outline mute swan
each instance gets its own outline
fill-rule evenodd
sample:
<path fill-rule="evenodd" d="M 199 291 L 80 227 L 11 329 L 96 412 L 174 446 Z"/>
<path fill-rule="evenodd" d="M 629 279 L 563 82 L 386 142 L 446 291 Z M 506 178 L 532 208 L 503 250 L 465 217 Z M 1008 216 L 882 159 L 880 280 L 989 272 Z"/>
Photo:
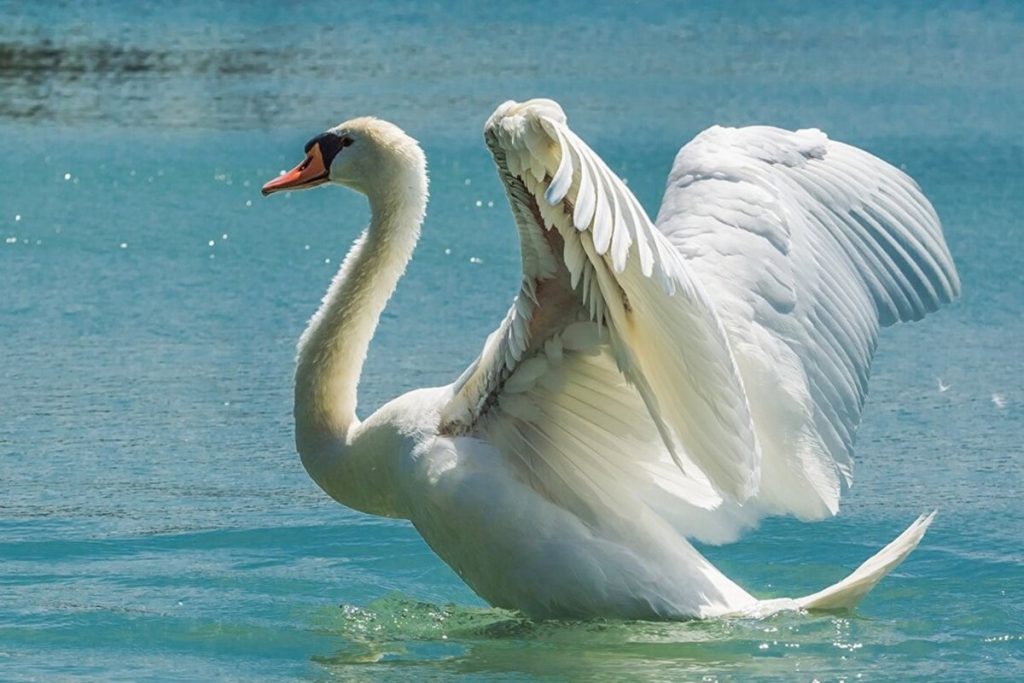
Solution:
<path fill-rule="evenodd" d="M 916 547 L 934 515 L 923 515 L 900 536 L 840 583 L 804 598 L 759 601 L 711 565 L 686 539 L 726 543 L 767 514 L 793 514 L 808 521 L 834 515 L 851 478 L 851 451 L 879 327 L 919 318 L 958 295 L 958 278 L 933 208 L 908 176 L 862 150 L 830 140 L 821 131 L 711 127 L 681 149 L 674 162 L 659 215 L 653 224 L 625 185 L 568 126 L 562 108 L 550 99 L 503 103 L 486 122 L 484 136 L 505 187 L 522 245 L 523 284 L 506 317 L 468 369 L 451 385 L 412 391 L 389 402 L 362 422 L 356 416 L 357 385 L 370 338 L 417 242 L 429 193 L 425 157 L 416 141 L 392 124 L 372 118 L 354 118 L 310 140 L 302 164 L 264 185 L 263 194 L 336 183 L 367 195 L 373 218 L 344 261 L 298 345 L 294 411 L 297 449 L 310 476 L 334 499 L 360 511 L 410 520 L 433 550 L 487 602 L 537 617 L 681 618 L 851 607 Z"/>

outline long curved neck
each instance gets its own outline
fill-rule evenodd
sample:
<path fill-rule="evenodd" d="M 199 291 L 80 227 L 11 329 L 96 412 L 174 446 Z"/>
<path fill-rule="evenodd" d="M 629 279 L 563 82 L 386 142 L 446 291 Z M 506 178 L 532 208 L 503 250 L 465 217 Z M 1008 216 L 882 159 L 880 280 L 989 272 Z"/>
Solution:
<path fill-rule="evenodd" d="M 352 442 L 352 434 L 359 421 L 356 415 L 358 383 L 369 345 L 384 307 L 394 291 L 418 241 L 427 199 L 426 173 L 420 168 L 395 175 L 387 186 L 375 187 L 368 195 L 371 211 L 371 224 L 351 248 L 299 343 L 295 388 L 296 446 L 309 473 L 326 492 L 350 506 L 365 510 L 370 504 L 358 500 L 371 492 L 378 482 L 370 481 L 379 463 L 370 462 L 376 454 L 359 452 Z"/>

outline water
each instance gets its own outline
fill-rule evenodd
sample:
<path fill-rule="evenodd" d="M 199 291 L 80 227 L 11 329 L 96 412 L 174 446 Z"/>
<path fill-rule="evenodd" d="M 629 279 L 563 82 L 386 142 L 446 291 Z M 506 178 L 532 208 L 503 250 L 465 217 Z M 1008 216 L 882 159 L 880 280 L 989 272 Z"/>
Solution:
<path fill-rule="evenodd" d="M 876 3 L 836 6 L 690 3 L 669 11 L 654 4 L 545 3 L 504 10 L 395 3 L 382 7 L 209 0 L 141 10 L 128 3 L 0 3 L 0 338 L 0 680 L 792 680 L 1019 679 L 1024 676 L 1024 467 L 1024 353 L 1024 256 L 1020 243 L 1024 179 L 1024 13 L 1017 3 Z M 705 550 L 728 574 L 762 597 L 810 592 L 841 577 L 926 509 L 941 511 L 924 544 L 852 614 L 706 623 L 537 623 L 483 605 L 404 523 L 364 517 L 332 503 L 308 480 L 291 448 L 290 387 L 294 341 L 368 212 L 358 197 L 332 190 L 261 200 L 258 185 L 295 162 L 304 141 L 327 125 L 363 112 L 391 118 L 422 141 L 432 164 L 432 203 L 419 250 L 375 338 L 360 397 L 365 412 L 401 390 L 450 381 L 476 354 L 518 285 L 518 253 L 509 215 L 478 130 L 499 101 L 539 95 L 559 98 L 575 127 L 630 184 L 653 213 L 675 148 L 711 122 L 817 126 L 903 165 L 917 178 L 942 214 L 964 284 L 963 299 L 925 322 L 884 331 L 858 445 L 857 481 L 838 519 L 814 525 L 774 519 L 736 545 Z"/>

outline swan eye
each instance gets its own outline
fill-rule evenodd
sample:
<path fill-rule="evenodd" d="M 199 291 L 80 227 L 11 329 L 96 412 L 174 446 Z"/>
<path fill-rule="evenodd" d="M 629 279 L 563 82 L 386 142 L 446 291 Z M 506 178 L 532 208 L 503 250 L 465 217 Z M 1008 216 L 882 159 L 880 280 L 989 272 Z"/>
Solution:
<path fill-rule="evenodd" d="M 343 148 L 347 147 L 353 144 L 354 140 L 348 136 L 343 136 L 340 141 L 340 146 Z"/>

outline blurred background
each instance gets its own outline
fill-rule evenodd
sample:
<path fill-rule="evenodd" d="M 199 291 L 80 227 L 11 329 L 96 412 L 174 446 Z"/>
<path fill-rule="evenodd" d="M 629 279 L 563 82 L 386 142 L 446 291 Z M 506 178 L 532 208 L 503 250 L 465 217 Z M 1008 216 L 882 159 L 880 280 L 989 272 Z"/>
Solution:
<path fill-rule="evenodd" d="M 1024 674 L 1022 451 L 1024 447 L 1024 256 L 1020 240 L 1024 200 L 1024 5 L 1017 2 L 633 2 L 464 3 L 220 2 L 0 2 L 0 678 L 7 680 L 129 679 L 348 680 L 685 680 L 1020 679 Z M 963 283 L 963 299 L 921 323 L 883 331 L 858 444 L 856 482 L 838 518 L 816 525 L 773 519 L 736 545 L 704 550 L 724 571 L 760 597 L 810 592 L 840 578 L 925 510 L 941 510 L 921 548 L 852 615 L 686 624 L 545 624 L 485 607 L 404 523 L 366 517 L 331 502 L 306 476 L 291 445 L 291 375 L 295 341 L 368 213 L 361 197 L 332 189 L 261 199 L 260 184 L 300 161 L 304 141 L 341 120 L 366 113 L 392 120 L 422 142 L 430 163 L 432 198 L 422 242 L 374 340 L 360 392 L 362 416 L 402 390 L 450 382 L 476 355 L 518 288 L 519 253 L 510 215 L 481 136 L 483 122 L 500 102 L 542 96 L 560 101 L 574 129 L 624 178 L 653 216 L 676 149 L 710 124 L 817 127 L 901 166 L 919 182 L 942 216 Z"/>

